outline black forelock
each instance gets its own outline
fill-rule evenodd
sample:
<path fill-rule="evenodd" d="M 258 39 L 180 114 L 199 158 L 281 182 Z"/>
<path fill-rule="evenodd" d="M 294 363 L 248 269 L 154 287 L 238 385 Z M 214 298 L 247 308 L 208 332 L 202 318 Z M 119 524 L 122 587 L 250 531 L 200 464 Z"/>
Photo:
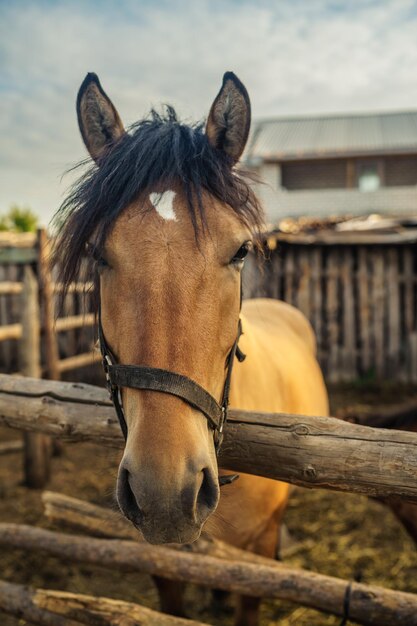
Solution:
<path fill-rule="evenodd" d="M 201 228 L 205 227 L 205 212 L 202 200 L 202 192 L 207 191 L 218 199 L 228 204 L 252 231 L 257 231 L 262 225 L 263 213 L 245 175 L 232 168 L 232 163 L 226 154 L 212 147 L 203 131 L 203 124 L 188 125 L 181 123 L 172 107 L 167 106 L 163 115 L 152 110 L 149 117 L 136 123 L 95 163 L 76 182 L 56 214 L 53 222 L 57 230 L 54 260 L 58 265 L 64 288 L 77 278 L 87 242 L 93 237 L 95 245 L 100 249 L 113 224 L 122 211 L 142 193 L 149 193 L 161 187 L 181 186 L 185 194 L 188 209 L 197 239 Z"/>

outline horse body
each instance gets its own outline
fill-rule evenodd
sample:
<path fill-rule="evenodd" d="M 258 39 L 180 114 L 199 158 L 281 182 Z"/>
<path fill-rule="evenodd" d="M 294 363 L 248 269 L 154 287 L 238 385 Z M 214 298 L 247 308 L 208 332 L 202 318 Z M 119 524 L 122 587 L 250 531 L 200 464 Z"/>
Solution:
<path fill-rule="evenodd" d="M 247 356 L 246 360 L 235 366 L 231 391 L 231 406 L 238 409 L 271 412 L 284 412 L 308 415 L 328 415 L 327 394 L 322 375 L 316 359 L 314 334 L 308 321 L 297 309 L 283 302 L 269 299 L 244 300 L 242 310 L 243 334 L 239 345 Z M 217 511 L 220 519 L 228 522 L 216 529 L 216 513 L 212 522 L 210 518 L 206 525 L 212 534 L 237 546 L 272 558 L 276 554 L 280 523 L 287 503 L 289 488 L 288 484 L 242 473 L 238 479 L 220 501 Z"/>
<path fill-rule="evenodd" d="M 241 273 L 245 256 L 262 222 L 262 212 L 247 180 L 235 168 L 247 140 L 250 122 L 250 105 L 246 89 L 232 73 L 226 74 L 220 91 L 211 108 L 205 130 L 180 124 L 171 108 L 164 119 L 156 114 L 139 124 L 131 135 L 125 132 L 118 114 L 95 75 L 88 75 L 79 92 L 77 106 L 80 129 L 87 148 L 97 165 L 81 180 L 60 211 L 64 216 L 56 249 L 65 286 L 76 278 L 85 244 L 92 250 L 100 285 L 101 328 L 113 356 L 121 364 L 141 365 L 190 378 L 221 402 L 228 364 L 241 316 L 244 333 L 238 344 L 248 358 L 234 366 L 230 400 L 233 407 L 248 410 L 326 415 L 328 409 L 326 391 L 315 356 L 315 339 L 303 315 L 285 303 L 259 299 L 241 302 Z M 120 389 L 127 437 L 118 477 L 117 496 L 122 513 L 153 543 L 189 543 L 198 538 L 202 528 L 229 543 L 273 558 L 276 552 L 279 525 L 287 503 L 289 486 L 281 482 L 243 474 L 220 492 L 212 426 L 199 408 L 174 394 L 129 386 Z M 182 609 L 178 583 L 158 580 L 163 609 L 180 614 Z M 258 599 L 242 598 L 235 624 L 252 626 L 257 623 Z"/>

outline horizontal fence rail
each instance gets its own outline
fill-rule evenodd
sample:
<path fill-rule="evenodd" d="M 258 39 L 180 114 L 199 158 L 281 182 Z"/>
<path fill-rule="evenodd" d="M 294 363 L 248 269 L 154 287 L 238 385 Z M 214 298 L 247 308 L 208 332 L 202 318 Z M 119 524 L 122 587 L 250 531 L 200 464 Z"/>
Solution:
<path fill-rule="evenodd" d="M 382 497 L 396 496 L 417 503 L 417 434 L 401 431 L 376 429 L 349 423 L 333 418 L 316 417 L 296 415 L 259 413 L 231 410 L 219 461 L 221 466 L 236 471 L 254 474 L 307 487 L 318 487 Z M 73 440 L 88 440 L 114 447 L 123 447 L 124 443 L 114 410 L 109 401 L 105 390 L 94 386 L 0 375 L 0 423 L 15 428 L 40 432 Z"/>
<path fill-rule="evenodd" d="M 115 539 L 108 540 L 65 534 L 24 525 L 1 523 L 0 528 L 0 545 L 27 550 L 41 550 L 56 557 L 110 568 L 114 571 L 128 572 L 137 571 L 170 579 L 193 583 L 251 596 L 278 598 L 342 616 L 345 612 L 344 605 L 348 583 L 344 580 L 295 568 L 271 561 L 271 565 L 226 559 L 142 543 Z M 350 598 L 349 617 L 356 622 L 370 626 L 391 626 L 398 623 L 407 626 L 417 626 L 417 595 L 385 589 L 376 586 L 353 582 L 350 585 Z"/>

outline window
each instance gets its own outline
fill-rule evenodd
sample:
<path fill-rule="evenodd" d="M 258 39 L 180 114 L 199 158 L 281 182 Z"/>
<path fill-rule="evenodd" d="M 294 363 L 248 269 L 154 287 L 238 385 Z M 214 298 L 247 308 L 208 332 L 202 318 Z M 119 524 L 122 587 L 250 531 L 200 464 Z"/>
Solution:
<path fill-rule="evenodd" d="M 360 190 L 366 192 L 370 192 L 378 190 L 381 186 L 381 179 L 379 161 L 368 161 L 366 162 L 359 162 L 357 166 L 357 185 Z"/>

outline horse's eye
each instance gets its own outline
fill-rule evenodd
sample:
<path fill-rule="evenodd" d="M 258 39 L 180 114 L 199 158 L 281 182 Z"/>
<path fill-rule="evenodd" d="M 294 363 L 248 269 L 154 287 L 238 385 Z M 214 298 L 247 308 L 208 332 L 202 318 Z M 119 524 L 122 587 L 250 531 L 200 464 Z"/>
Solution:
<path fill-rule="evenodd" d="M 239 265 L 242 264 L 244 260 L 251 248 L 251 242 L 247 241 L 240 247 L 233 257 L 231 261 L 232 265 L 233 264 Z"/>
<path fill-rule="evenodd" d="M 108 262 L 102 257 L 96 259 L 96 266 L 98 271 L 100 271 L 102 269 L 108 268 L 109 266 Z"/>
<path fill-rule="evenodd" d="M 98 271 L 99 271 L 110 266 L 103 256 L 101 256 L 100 252 L 97 247 L 92 244 L 88 243 L 86 247 L 87 251 L 88 254 L 92 257 L 95 262 L 96 267 Z"/>

